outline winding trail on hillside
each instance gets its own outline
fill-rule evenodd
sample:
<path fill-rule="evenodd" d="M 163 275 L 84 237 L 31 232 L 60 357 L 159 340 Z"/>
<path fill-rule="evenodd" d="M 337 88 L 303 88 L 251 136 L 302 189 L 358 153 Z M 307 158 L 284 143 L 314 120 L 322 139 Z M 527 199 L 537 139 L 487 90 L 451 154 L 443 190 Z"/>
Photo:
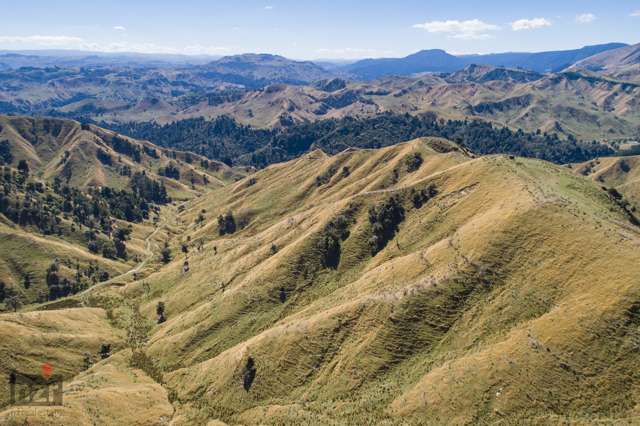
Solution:
<path fill-rule="evenodd" d="M 153 249 L 153 239 L 158 232 L 166 228 L 167 222 L 166 215 L 163 215 L 161 224 L 160 222 L 151 233 L 145 237 L 144 244 L 144 248 L 146 252 L 146 256 L 137 264 L 129 270 L 109 279 L 109 280 L 96 284 L 70 297 L 73 298 L 85 296 L 96 290 L 109 286 L 119 286 L 123 285 L 122 280 L 131 275 L 140 272 L 153 258 L 156 254 Z M 189 200 L 186 200 L 176 206 L 176 211 L 187 204 Z"/>
<path fill-rule="evenodd" d="M 143 268 L 144 268 L 149 261 L 154 257 L 155 253 L 152 248 L 153 241 L 152 240 L 155 235 L 161 230 L 165 228 L 167 223 L 167 219 L 165 215 L 162 219 L 162 223 L 156 226 L 153 232 L 148 235 L 145 239 L 145 251 L 147 252 L 147 256 L 140 262 L 134 267 L 128 271 L 115 277 L 110 280 L 106 281 L 105 284 L 121 279 L 126 276 L 137 273 Z M 176 206 L 176 211 L 179 212 L 182 207 L 186 206 L 189 200 L 186 200 Z"/>

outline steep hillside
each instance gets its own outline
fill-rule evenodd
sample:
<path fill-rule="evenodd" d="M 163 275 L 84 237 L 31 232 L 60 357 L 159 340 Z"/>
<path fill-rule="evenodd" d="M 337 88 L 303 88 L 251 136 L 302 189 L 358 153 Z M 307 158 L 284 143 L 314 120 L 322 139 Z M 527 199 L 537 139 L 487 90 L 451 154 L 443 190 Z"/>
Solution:
<path fill-rule="evenodd" d="M 572 68 L 577 69 L 585 69 L 596 72 L 622 80 L 640 82 L 640 44 L 627 46 L 601 53 L 580 61 L 575 64 Z"/>
<path fill-rule="evenodd" d="M 7 309 L 15 309 L 18 305 L 54 300 L 78 292 L 134 268 L 140 272 L 153 255 L 152 248 L 159 244 L 153 238 L 165 235 L 160 218 L 160 206 L 170 210 L 168 203 L 193 197 L 211 188 L 220 187 L 241 176 L 224 164 L 208 160 L 193 154 L 158 148 L 147 142 L 134 140 L 94 126 L 87 126 L 68 120 L 0 116 L 0 302 Z"/>
<path fill-rule="evenodd" d="M 625 197 L 628 201 L 632 203 L 632 208 L 640 209 L 640 156 L 613 157 L 602 157 L 580 164 L 574 166 L 574 170 L 579 174 L 592 179 L 599 184 L 609 188 L 613 188 Z"/>
<path fill-rule="evenodd" d="M 494 156 L 477 158 L 443 139 L 422 139 L 378 150 L 347 150 L 333 157 L 316 150 L 288 163 L 273 165 L 249 177 L 188 202 L 173 222 L 178 232 L 169 245 L 173 260 L 146 277 L 123 286 L 96 286 L 82 299 L 73 296 L 69 302 L 95 307 L 95 326 L 113 346 L 113 355 L 69 380 L 68 401 L 56 413 L 79 424 L 105 423 L 234 424 L 542 424 L 605 422 L 633 423 L 639 420 L 639 318 L 640 232 L 633 219 L 608 192 L 567 168 L 537 160 Z M 33 312 L 45 321 L 82 310 Z M 47 341 L 43 352 L 64 357 L 54 341 Z M 84 368 L 76 362 L 65 370 L 71 376 Z M 112 321 L 105 327 L 98 316 L 105 309 Z M 1 414 L 13 413 L 21 422 L 25 414 L 11 408 Z M 81 348 L 81 338 L 71 335 L 68 339 Z M 127 330 L 125 342 L 116 337 Z"/>
<path fill-rule="evenodd" d="M 193 154 L 159 148 L 148 142 L 135 140 L 92 125 L 82 125 L 74 121 L 49 118 L 36 118 L 0 116 L 0 143 L 8 144 L 13 160 L 11 164 L 16 165 L 22 160 L 26 161 L 32 174 L 48 181 L 58 178 L 80 188 L 107 186 L 118 188 L 125 187 L 132 174 L 143 172 L 152 178 L 165 182 L 172 197 L 179 198 L 192 196 L 196 191 L 196 187 L 222 185 L 224 180 L 233 178 L 234 174 L 226 165 Z M 171 170 L 167 174 L 167 166 Z"/>

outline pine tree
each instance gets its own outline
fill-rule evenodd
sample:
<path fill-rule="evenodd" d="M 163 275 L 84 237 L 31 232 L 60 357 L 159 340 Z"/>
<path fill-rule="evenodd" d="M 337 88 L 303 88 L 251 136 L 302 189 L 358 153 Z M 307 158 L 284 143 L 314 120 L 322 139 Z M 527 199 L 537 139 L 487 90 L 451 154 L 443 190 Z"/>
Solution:
<path fill-rule="evenodd" d="M 23 159 L 24 160 L 20 160 L 17 167 L 18 170 L 25 178 L 29 176 L 29 167 L 27 162 Z"/>
<path fill-rule="evenodd" d="M 166 321 L 165 312 L 165 306 L 164 302 L 158 302 L 156 309 L 157 317 L 157 323 L 160 324 L 165 322 Z"/>
<path fill-rule="evenodd" d="M 163 248 L 161 252 L 161 256 L 162 262 L 166 264 L 170 262 L 172 257 L 171 256 L 171 252 L 169 247 L 168 242 L 165 242 Z"/>

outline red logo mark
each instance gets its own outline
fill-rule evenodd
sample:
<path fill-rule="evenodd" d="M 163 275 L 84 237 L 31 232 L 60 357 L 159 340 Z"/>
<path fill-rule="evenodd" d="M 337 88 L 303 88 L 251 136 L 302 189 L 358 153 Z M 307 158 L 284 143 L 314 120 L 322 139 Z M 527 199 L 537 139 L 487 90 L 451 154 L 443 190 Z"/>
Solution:
<path fill-rule="evenodd" d="M 42 375 L 45 380 L 49 380 L 50 376 L 51 377 L 53 370 L 53 366 L 52 366 L 48 363 L 44 363 L 43 365 L 42 363 L 41 369 Z"/>

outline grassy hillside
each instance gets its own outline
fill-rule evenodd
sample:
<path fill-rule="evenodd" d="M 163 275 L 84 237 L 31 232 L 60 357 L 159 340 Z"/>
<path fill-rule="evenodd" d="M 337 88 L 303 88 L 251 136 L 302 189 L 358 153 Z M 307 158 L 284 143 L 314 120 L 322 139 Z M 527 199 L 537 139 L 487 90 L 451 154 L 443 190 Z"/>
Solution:
<path fill-rule="evenodd" d="M 159 148 L 148 142 L 135 140 L 92 125 L 82 125 L 76 121 L 47 118 L 37 118 L 0 116 L 0 141 L 8 144 L 13 158 L 11 164 L 16 165 L 23 159 L 27 162 L 32 173 L 40 178 L 50 181 L 57 177 L 76 187 L 84 188 L 106 186 L 117 188 L 125 187 L 132 174 L 143 171 L 151 177 L 163 181 L 174 198 L 183 198 L 192 196 L 197 192 L 196 187 L 221 186 L 225 180 L 233 179 L 234 173 L 225 165 L 193 154 Z M 166 175 L 165 170 L 170 164 L 176 171 L 175 178 Z"/>
<path fill-rule="evenodd" d="M 632 203 L 632 207 L 640 208 L 640 156 L 624 156 L 622 157 L 602 157 L 580 164 L 574 166 L 575 172 L 583 176 L 593 179 L 596 183 L 609 188 L 613 188 L 623 195 Z"/>
<path fill-rule="evenodd" d="M 628 81 L 640 82 L 640 44 L 628 46 L 612 50 L 590 57 L 575 64 L 572 69 L 586 69 L 615 78 Z"/>
<path fill-rule="evenodd" d="M 29 303 L 51 301 L 121 274 L 136 266 L 142 270 L 158 242 L 152 239 L 165 234 L 158 206 L 173 201 L 177 203 L 240 178 L 240 174 L 221 163 L 188 153 L 158 148 L 148 142 L 134 140 L 94 126 L 87 126 L 68 120 L 0 116 L 0 305 L 8 311 Z"/>
<path fill-rule="evenodd" d="M 240 181 L 212 191 L 185 203 L 183 208 L 163 211 L 172 260 L 139 279 L 116 285 L 99 285 L 67 301 L 87 307 L 18 314 L 50 321 L 88 309 L 111 320 L 94 325 L 114 344 L 114 354 L 70 381 L 64 408 L 55 409 L 60 417 L 78 419 L 76 423 L 153 424 L 163 418 L 173 424 L 541 424 L 615 422 L 631 424 L 640 420 L 637 368 L 640 325 L 639 309 L 640 233 L 631 216 L 609 192 L 570 169 L 537 160 L 496 156 L 477 158 L 443 139 L 421 139 L 378 150 L 348 150 L 331 157 L 317 150 L 287 163 L 273 165 Z M 53 346 L 47 352 L 63 358 L 63 347 Z M 81 338 L 70 335 L 69 340 L 80 346 Z"/>

